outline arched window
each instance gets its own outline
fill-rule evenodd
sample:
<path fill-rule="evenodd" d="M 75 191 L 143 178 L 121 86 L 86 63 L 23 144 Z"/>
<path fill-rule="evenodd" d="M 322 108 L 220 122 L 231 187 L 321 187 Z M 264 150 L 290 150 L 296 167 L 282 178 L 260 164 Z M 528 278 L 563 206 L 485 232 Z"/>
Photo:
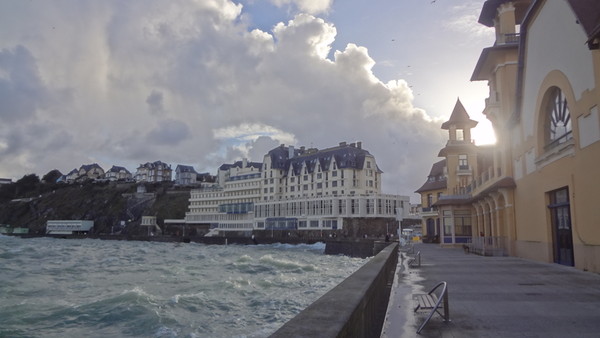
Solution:
<path fill-rule="evenodd" d="M 561 90 L 557 87 L 553 87 L 548 90 L 547 95 L 546 107 L 545 111 L 547 115 L 545 128 L 546 138 L 546 147 L 550 148 L 566 142 L 572 138 L 572 128 L 569 107 L 566 98 Z"/>

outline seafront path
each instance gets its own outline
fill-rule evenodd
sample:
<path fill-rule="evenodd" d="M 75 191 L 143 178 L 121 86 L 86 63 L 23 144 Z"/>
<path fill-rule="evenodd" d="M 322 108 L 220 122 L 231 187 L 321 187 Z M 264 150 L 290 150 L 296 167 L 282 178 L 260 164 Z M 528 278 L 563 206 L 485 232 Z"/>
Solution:
<path fill-rule="evenodd" d="M 396 273 L 381 337 L 457 337 L 600 337 L 600 274 L 581 271 L 574 268 L 555 264 L 536 262 L 514 257 L 487 257 L 465 253 L 461 248 L 442 248 L 436 244 L 414 244 L 414 252 L 421 252 L 421 266 L 408 267 L 405 251 L 401 252 Z M 448 285 L 450 322 L 445 324 L 440 316 L 435 314 L 420 334 L 416 334 L 417 329 L 426 317 L 427 313 L 414 313 L 413 294 L 426 293 L 440 281 L 446 281 Z"/>

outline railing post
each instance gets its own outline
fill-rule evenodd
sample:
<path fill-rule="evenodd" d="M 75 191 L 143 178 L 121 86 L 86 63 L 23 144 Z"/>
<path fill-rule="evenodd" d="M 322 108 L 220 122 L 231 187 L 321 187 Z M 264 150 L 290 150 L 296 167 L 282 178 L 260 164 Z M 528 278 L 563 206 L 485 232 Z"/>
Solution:
<path fill-rule="evenodd" d="M 449 310 L 448 291 L 448 287 L 446 283 L 446 287 L 445 292 L 443 298 L 444 316 L 444 320 L 445 322 L 449 322 L 450 321 Z"/>

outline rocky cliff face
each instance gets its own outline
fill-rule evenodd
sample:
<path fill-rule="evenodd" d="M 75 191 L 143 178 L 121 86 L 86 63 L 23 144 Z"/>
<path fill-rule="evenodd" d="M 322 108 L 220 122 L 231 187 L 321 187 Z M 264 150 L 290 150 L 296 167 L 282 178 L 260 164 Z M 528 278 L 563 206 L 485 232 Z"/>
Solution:
<path fill-rule="evenodd" d="M 40 182 L 35 188 L 19 193 L 18 189 L 2 187 L 4 194 L 0 194 L 0 224 L 6 224 L 15 227 L 25 227 L 30 229 L 30 233 L 44 233 L 47 220 L 94 220 L 94 234 L 110 233 L 113 229 L 119 229 L 122 221 L 127 225 L 124 231 L 134 234 L 140 231 L 139 226 L 142 216 L 147 215 L 156 216 L 160 226 L 165 218 L 183 218 L 188 206 L 189 190 L 175 190 L 171 183 L 147 185 L 147 192 L 143 194 L 136 193 L 137 186 L 133 183 L 125 184 L 94 183 L 90 182 L 84 184 L 64 185 L 48 185 Z"/>

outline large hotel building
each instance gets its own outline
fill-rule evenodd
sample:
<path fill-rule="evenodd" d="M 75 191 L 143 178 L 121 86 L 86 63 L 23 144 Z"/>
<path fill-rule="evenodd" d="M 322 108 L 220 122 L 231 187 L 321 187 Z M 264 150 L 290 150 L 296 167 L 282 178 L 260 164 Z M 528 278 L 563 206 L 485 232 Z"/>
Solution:
<path fill-rule="evenodd" d="M 363 148 L 361 142 L 347 144 L 343 142 L 337 146 L 320 150 L 315 148 L 295 147 L 282 145 L 270 151 L 265 155 L 262 163 L 243 161 L 223 165 L 219 168 L 216 185 L 191 191 L 189 210 L 185 217 L 185 225 L 208 225 L 213 232 L 222 231 L 285 230 L 340 230 L 348 220 L 381 218 L 399 220 L 409 211 L 409 196 L 381 194 L 381 172 L 373 155 Z"/>

